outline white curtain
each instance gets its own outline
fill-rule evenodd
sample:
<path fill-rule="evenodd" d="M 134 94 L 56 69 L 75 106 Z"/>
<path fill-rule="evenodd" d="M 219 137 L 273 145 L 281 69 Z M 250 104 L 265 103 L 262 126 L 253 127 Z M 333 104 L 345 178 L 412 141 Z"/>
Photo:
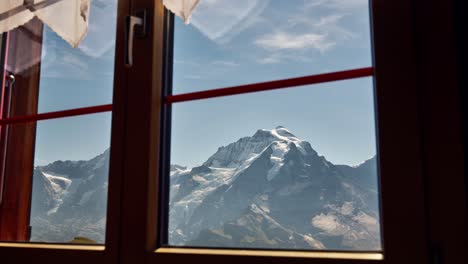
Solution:
<path fill-rule="evenodd" d="M 192 13 L 200 2 L 200 0 L 163 0 L 163 3 L 167 9 L 174 13 L 176 15 L 182 18 L 187 25 L 190 21 L 190 18 Z"/>
<path fill-rule="evenodd" d="M 0 0 L 0 34 L 9 31 L 23 25 L 35 17 L 38 17 L 42 22 L 48 26 L 73 47 L 77 47 L 87 34 L 89 22 L 90 4 L 90 0 Z M 162 0 L 167 9 L 168 9 L 183 19 L 186 24 L 189 23 L 191 15 L 201 0 Z"/>
<path fill-rule="evenodd" d="M 48 26 L 72 46 L 76 48 L 86 35 L 88 28 L 88 22 L 90 6 L 90 0 L 0 0 L 0 33 L 6 32 L 23 25 L 35 17 L 38 17 L 42 22 Z"/>

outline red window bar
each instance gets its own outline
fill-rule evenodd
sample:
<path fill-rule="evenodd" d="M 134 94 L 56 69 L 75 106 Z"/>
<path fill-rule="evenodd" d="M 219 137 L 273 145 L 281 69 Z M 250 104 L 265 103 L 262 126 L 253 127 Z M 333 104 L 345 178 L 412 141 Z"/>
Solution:
<path fill-rule="evenodd" d="M 166 104 L 220 97 L 233 95 L 288 88 L 299 86 L 346 80 L 373 76 L 375 70 L 371 67 L 364 68 L 328 73 L 266 82 L 230 87 L 215 89 L 204 91 L 189 93 L 168 96 L 164 99 Z M 60 111 L 37 114 L 33 115 L 9 117 L 3 112 L 4 107 L 5 83 L 6 73 L 4 75 L 2 94 L 0 109 L 0 139 L 5 131 L 6 125 L 26 123 L 59 118 L 99 113 L 112 111 L 112 104 L 80 108 Z M 0 171 L 0 203 L 1 201 L 1 196 L 4 172 Z M 7 146 L 0 146 L 3 149 Z M 1 144 L 7 144 L 5 142 Z"/>
<path fill-rule="evenodd" d="M 366 68 L 356 69 L 330 73 L 280 80 L 275 81 L 251 84 L 210 90 L 169 96 L 165 97 L 165 103 L 167 104 L 218 97 L 233 95 L 288 88 L 299 86 L 345 80 L 373 76 L 373 67 Z M 51 119 L 98 113 L 112 111 L 112 103 L 104 105 L 80 108 L 25 116 L 19 116 L 0 119 L 0 127 L 6 125 L 25 123 Z"/>
<path fill-rule="evenodd" d="M 0 126 L 7 125 L 34 122 L 42 120 L 47 120 L 68 117 L 106 112 L 112 111 L 112 104 L 108 104 L 106 105 L 94 106 L 67 110 L 52 112 L 38 114 L 25 116 L 18 116 L 4 119 L 0 119 Z"/>
<path fill-rule="evenodd" d="M 237 86 L 190 93 L 180 94 L 165 97 L 165 103 L 169 104 L 187 101 L 197 100 L 218 97 L 240 94 L 288 88 L 299 86 L 315 84 L 352 79 L 373 76 L 374 70 L 372 67 L 362 68 L 342 71 L 322 74 L 301 77 L 281 80 Z"/>

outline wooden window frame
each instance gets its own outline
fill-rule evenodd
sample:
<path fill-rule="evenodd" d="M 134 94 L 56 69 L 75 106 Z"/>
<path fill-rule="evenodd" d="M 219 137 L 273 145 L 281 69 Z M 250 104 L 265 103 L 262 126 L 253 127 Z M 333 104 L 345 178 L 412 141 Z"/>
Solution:
<path fill-rule="evenodd" d="M 15 88 L 29 92 L 28 97 L 33 101 L 34 111 L 18 113 L 8 120 L 12 127 L 23 126 L 25 122 L 35 128 L 35 121 L 41 120 L 110 111 L 112 109 L 112 120 L 111 143 L 107 213 L 106 238 L 106 245 L 81 245 L 13 242 L 17 240 L 24 240 L 27 236 L 7 238 L 11 241 L 0 241 L 0 259 L 2 263 L 81 263 L 118 263 L 118 255 L 120 244 L 119 235 L 121 203 L 122 169 L 124 162 L 124 134 L 126 103 L 126 96 L 128 84 L 128 68 L 124 66 L 125 42 L 125 18 L 130 12 L 131 0 L 119 0 L 117 9 L 116 48 L 115 58 L 113 102 L 111 106 L 109 105 L 49 113 L 37 114 L 37 106 L 38 94 L 30 94 L 31 89 L 37 91 L 39 87 L 40 64 L 35 66 L 36 75 L 33 83 L 15 83 Z M 27 168 L 29 173 L 23 173 L 22 180 L 28 180 L 28 184 L 23 183 L 17 188 L 21 189 L 21 196 L 24 203 L 21 211 L 28 211 L 31 192 L 31 182 L 32 160 L 25 161 L 31 164 L 31 168 Z M 35 141 L 35 131 L 30 130 L 29 139 Z M 21 152 L 12 150 L 13 155 L 20 156 L 24 160 Z M 26 152 L 33 156 L 34 143 L 31 143 L 32 149 Z M 20 218 L 29 224 L 29 211 L 28 216 Z M 29 45 L 25 41 L 16 45 Z M 14 29 L 10 34 L 16 34 Z M 8 229 L 13 229 L 10 224 Z"/>
<path fill-rule="evenodd" d="M 31 173 L 33 169 L 34 151 L 36 127 L 35 122 L 16 126 L 2 125 L 1 129 L 2 139 L 2 149 L 1 158 L 3 167 L 1 172 L 5 187 L 2 193 L 2 202 L 0 206 L 0 238 L 9 241 L 23 241 L 29 239 L 29 205 L 31 197 L 32 181 Z M 23 74 L 14 77 L 14 83 L 6 69 L 2 75 L 4 86 L 2 94 L 6 98 L 2 98 L 2 119 L 18 115 L 33 115 L 37 113 L 37 101 L 39 89 L 40 62 L 25 70 Z M 4 56 L 5 60 L 21 55 L 22 59 L 30 61 L 41 56 L 41 47 L 43 27 L 39 20 L 33 19 L 30 23 L 7 34 L 5 42 L 7 46 Z M 21 62 L 13 61 L 8 65 L 12 68 L 18 68 Z M 30 41 L 33 37 L 36 41 Z M 21 89 L 25 86 L 29 89 Z"/>
<path fill-rule="evenodd" d="M 147 57 L 147 62 L 135 64 L 131 71 L 136 74 L 142 71 L 148 72 L 134 86 L 142 88 L 140 92 L 129 94 L 127 134 L 126 163 L 128 167 L 124 172 L 125 178 L 132 176 L 134 180 L 124 185 L 124 191 L 131 199 L 124 201 L 121 229 L 122 241 L 135 241 L 130 245 L 125 245 L 120 253 L 123 263 L 137 262 L 142 263 L 188 262 L 215 263 L 223 262 L 230 263 L 238 262 L 249 263 L 267 262 L 324 263 L 427 263 L 428 257 L 426 243 L 424 200 L 420 135 L 419 96 L 416 87 L 416 69 L 413 34 L 410 25 L 412 25 L 412 7 L 410 1 L 373 1 L 372 7 L 376 96 L 379 136 L 380 175 L 382 200 L 384 253 L 384 260 L 373 260 L 364 256 L 359 261 L 339 253 L 284 252 L 280 254 L 276 252 L 247 250 L 240 251 L 228 250 L 175 249 L 161 247 L 157 227 L 162 216 L 159 215 L 159 191 L 168 186 L 159 186 L 161 111 L 163 104 L 162 91 L 165 75 L 164 66 L 168 64 L 164 44 L 167 40 L 165 24 L 165 13 L 160 1 L 134 0 L 134 9 L 155 9 L 152 34 L 153 43 L 136 43 L 137 57 Z M 408 219 L 400 218 L 402 209 L 412 216 Z M 392 14 L 399 14 L 399 19 L 395 20 Z M 402 178 L 408 183 L 402 186 Z M 140 204 L 138 208 L 129 205 Z M 395 108 L 395 101 L 400 105 Z"/>
<path fill-rule="evenodd" d="M 442 24 L 450 29 L 450 2 L 429 3 L 419 0 L 371 1 L 372 11 L 372 31 L 376 93 L 376 110 L 378 129 L 379 163 L 382 201 L 381 208 L 383 219 L 383 260 L 362 259 L 354 260 L 342 255 L 315 254 L 306 252 L 279 252 L 245 250 L 175 249 L 161 247 L 157 226 L 162 218 L 159 207 L 159 191 L 168 186 L 160 186 L 160 168 L 161 110 L 163 105 L 162 90 L 166 76 L 163 66 L 168 66 L 164 44 L 167 40 L 164 24 L 164 9 L 159 1 L 135 0 L 133 10 L 146 9 L 154 10 L 151 38 L 154 43 L 137 42 L 136 47 L 140 61 L 132 70 L 132 74 L 144 73 L 134 87 L 144 88 L 138 93 L 129 94 L 127 131 L 126 166 L 123 177 L 137 179 L 124 185 L 124 193 L 129 194 L 124 202 L 121 229 L 122 241 L 135 241 L 131 245 L 123 244 L 120 255 L 124 264 L 134 261 L 141 263 L 190 262 L 216 263 L 221 262 L 232 263 L 236 262 L 255 263 L 261 262 L 326 263 L 426 263 L 437 260 L 441 255 L 452 263 L 464 263 L 456 261 L 462 254 L 465 238 L 456 232 L 452 235 L 444 235 L 439 230 L 450 221 L 441 219 L 435 216 L 444 213 L 440 205 L 431 212 L 430 208 L 441 201 L 450 201 L 447 197 L 458 198 L 463 197 L 463 167 L 457 105 L 456 85 L 450 67 L 436 73 L 437 65 L 428 63 L 431 57 L 429 53 L 442 42 L 449 53 L 438 51 L 437 56 L 443 66 L 445 62 L 452 66 L 451 32 L 442 27 L 429 15 L 441 11 L 438 16 L 447 19 Z M 455 183 L 442 183 L 447 188 L 440 192 L 434 188 L 441 183 L 441 166 L 437 161 L 446 160 L 441 155 L 431 156 L 432 148 L 455 153 L 454 165 L 451 169 Z M 463 199 L 458 199 L 453 206 L 458 207 L 457 220 L 452 230 L 458 229 L 465 235 L 466 205 Z M 443 106 L 454 106 L 441 109 L 436 103 L 437 93 L 431 95 L 428 91 L 436 91 L 438 87 L 431 80 L 439 82 L 447 78 L 449 82 Z M 450 145 L 446 145 L 436 136 L 430 134 L 434 131 L 451 136 Z M 432 30 L 445 37 L 431 43 L 427 38 Z M 439 254 L 432 245 L 438 240 L 444 253 Z M 439 118 L 437 125 L 431 122 L 437 109 Z M 447 130 L 436 129 L 439 124 L 449 125 Z M 138 209 L 131 204 L 140 204 Z M 442 119 L 451 115 L 451 119 Z M 345 260 L 332 257 L 343 257 Z"/>
<path fill-rule="evenodd" d="M 430 2 L 419 0 L 372 0 L 372 24 L 378 139 L 383 225 L 383 260 L 357 259 L 344 254 L 299 252 L 237 250 L 171 249 L 160 247 L 158 230 L 159 216 L 160 168 L 161 112 L 163 108 L 162 88 L 167 75 L 164 67 L 170 65 L 166 56 L 166 42 L 165 11 L 160 1 L 148 0 L 119 0 L 117 44 L 113 108 L 111 162 L 106 247 L 8 243 L 0 243 L 0 259 L 10 263 L 25 263 L 33 261 L 49 261 L 46 263 L 159 263 L 174 262 L 233 263 L 237 262 L 254 263 L 381 263 L 390 264 L 411 263 L 420 264 L 444 258 L 444 263 L 466 263 L 463 249 L 466 245 L 466 207 L 464 177 L 461 122 L 454 66 L 453 38 L 451 17 L 451 1 Z M 149 10 L 148 18 L 151 23 L 146 38 L 134 40 L 134 66 L 129 68 L 124 68 L 124 16 L 144 9 Z M 455 221 L 441 217 L 448 202 L 456 217 Z M 445 162 L 450 162 L 450 181 L 444 181 Z M 440 34 L 438 39 L 430 39 L 434 33 Z M 445 87 L 444 94 L 439 93 L 441 84 Z M 442 19 L 433 19 L 435 12 Z M 449 160 L 443 153 L 451 153 Z M 430 63 L 435 58 L 438 63 Z M 437 50 L 440 45 L 444 50 Z"/>

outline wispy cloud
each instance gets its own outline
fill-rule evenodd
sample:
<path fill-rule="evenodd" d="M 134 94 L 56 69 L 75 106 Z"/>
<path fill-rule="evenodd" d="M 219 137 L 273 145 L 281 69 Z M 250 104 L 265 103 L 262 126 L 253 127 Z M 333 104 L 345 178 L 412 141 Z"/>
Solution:
<path fill-rule="evenodd" d="M 218 43 L 226 43 L 230 41 L 241 32 L 250 27 L 258 20 L 258 17 L 269 4 L 269 0 L 238 0 L 234 1 L 230 0 L 205 0 L 200 3 L 193 15 L 191 21 L 194 26 L 210 39 Z"/>
<path fill-rule="evenodd" d="M 190 60 L 186 60 L 174 59 L 174 63 L 176 64 L 192 66 L 197 66 L 197 67 L 201 65 L 201 63 L 194 61 Z"/>
<path fill-rule="evenodd" d="M 265 57 L 262 57 L 256 60 L 257 63 L 262 64 L 276 64 L 284 62 L 294 62 L 309 63 L 313 61 L 312 57 L 308 56 L 306 56 L 303 54 L 292 54 L 289 52 L 285 52 L 279 51 L 281 52 L 276 52 L 272 53 Z"/>
<path fill-rule="evenodd" d="M 230 67 L 235 67 L 240 66 L 240 64 L 232 61 L 216 60 L 217 61 L 213 61 L 212 64 L 215 65 Z"/>
<path fill-rule="evenodd" d="M 257 60 L 257 63 L 262 64 L 276 64 L 281 62 L 281 59 L 279 57 L 273 56 L 268 56 L 270 57 L 261 58 Z"/>
<path fill-rule="evenodd" d="M 291 50 L 314 49 L 323 52 L 337 44 L 327 39 L 326 35 L 317 34 L 313 33 L 306 33 L 302 34 L 296 33 L 290 33 L 279 31 L 274 33 L 261 36 L 256 40 L 255 39 L 255 44 L 265 49 L 274 50 Z"/>
<path fill-rule="evenodd" d="M 349 9 L 366 7 L 370 1 L 366 0 L 308 0 L 305 6 L 306 8 L 323 7 L 335 9 Z"/>
<path fill-rule="evenodd" d="M 352 31 L 351 26 L 345 23 L 345 19 L 352 19 L 355 12 L 344 9 L 360 6 L 361 7 L 368 5 L 365 0 L 332 0 L 313 0 L 311 1 L 304 1 L 304 5 L 297 5 L 294 12 L 286 12 L 287 16 L 279 20 L 272 17 L 268 17 L 272 26 L 270 33 L 260 35 L 252 41 L 257 47 L 261 47 L 266 53 L 261 53 L 261 58 L 257 58 L 257 63 L 264 64 L 270 64 L 279 63 L 285 60 L 294 61 L 301 61 L 304 56 L 314 57 L 313 52 L 326 53 L 345 43 L 349 40 L 357 37 L 356 33 Z M 331 12 L 322 10 L 325 9 L 335 8 Z"/>

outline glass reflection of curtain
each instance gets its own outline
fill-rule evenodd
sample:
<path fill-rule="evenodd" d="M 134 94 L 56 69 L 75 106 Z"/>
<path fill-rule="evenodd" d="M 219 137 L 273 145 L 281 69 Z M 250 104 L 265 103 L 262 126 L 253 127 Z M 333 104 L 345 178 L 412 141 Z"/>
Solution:
<path fill-rule="evenodd" d="M 86 35 L 88 28 L 88 21 L 90 6 L 90 0 L 0 0 L 0 33 L 6 32 L 23 25 L 35 17 L 38 17 L 42 22 L 48 26 L 73 47 L 77 47 Z"/>

